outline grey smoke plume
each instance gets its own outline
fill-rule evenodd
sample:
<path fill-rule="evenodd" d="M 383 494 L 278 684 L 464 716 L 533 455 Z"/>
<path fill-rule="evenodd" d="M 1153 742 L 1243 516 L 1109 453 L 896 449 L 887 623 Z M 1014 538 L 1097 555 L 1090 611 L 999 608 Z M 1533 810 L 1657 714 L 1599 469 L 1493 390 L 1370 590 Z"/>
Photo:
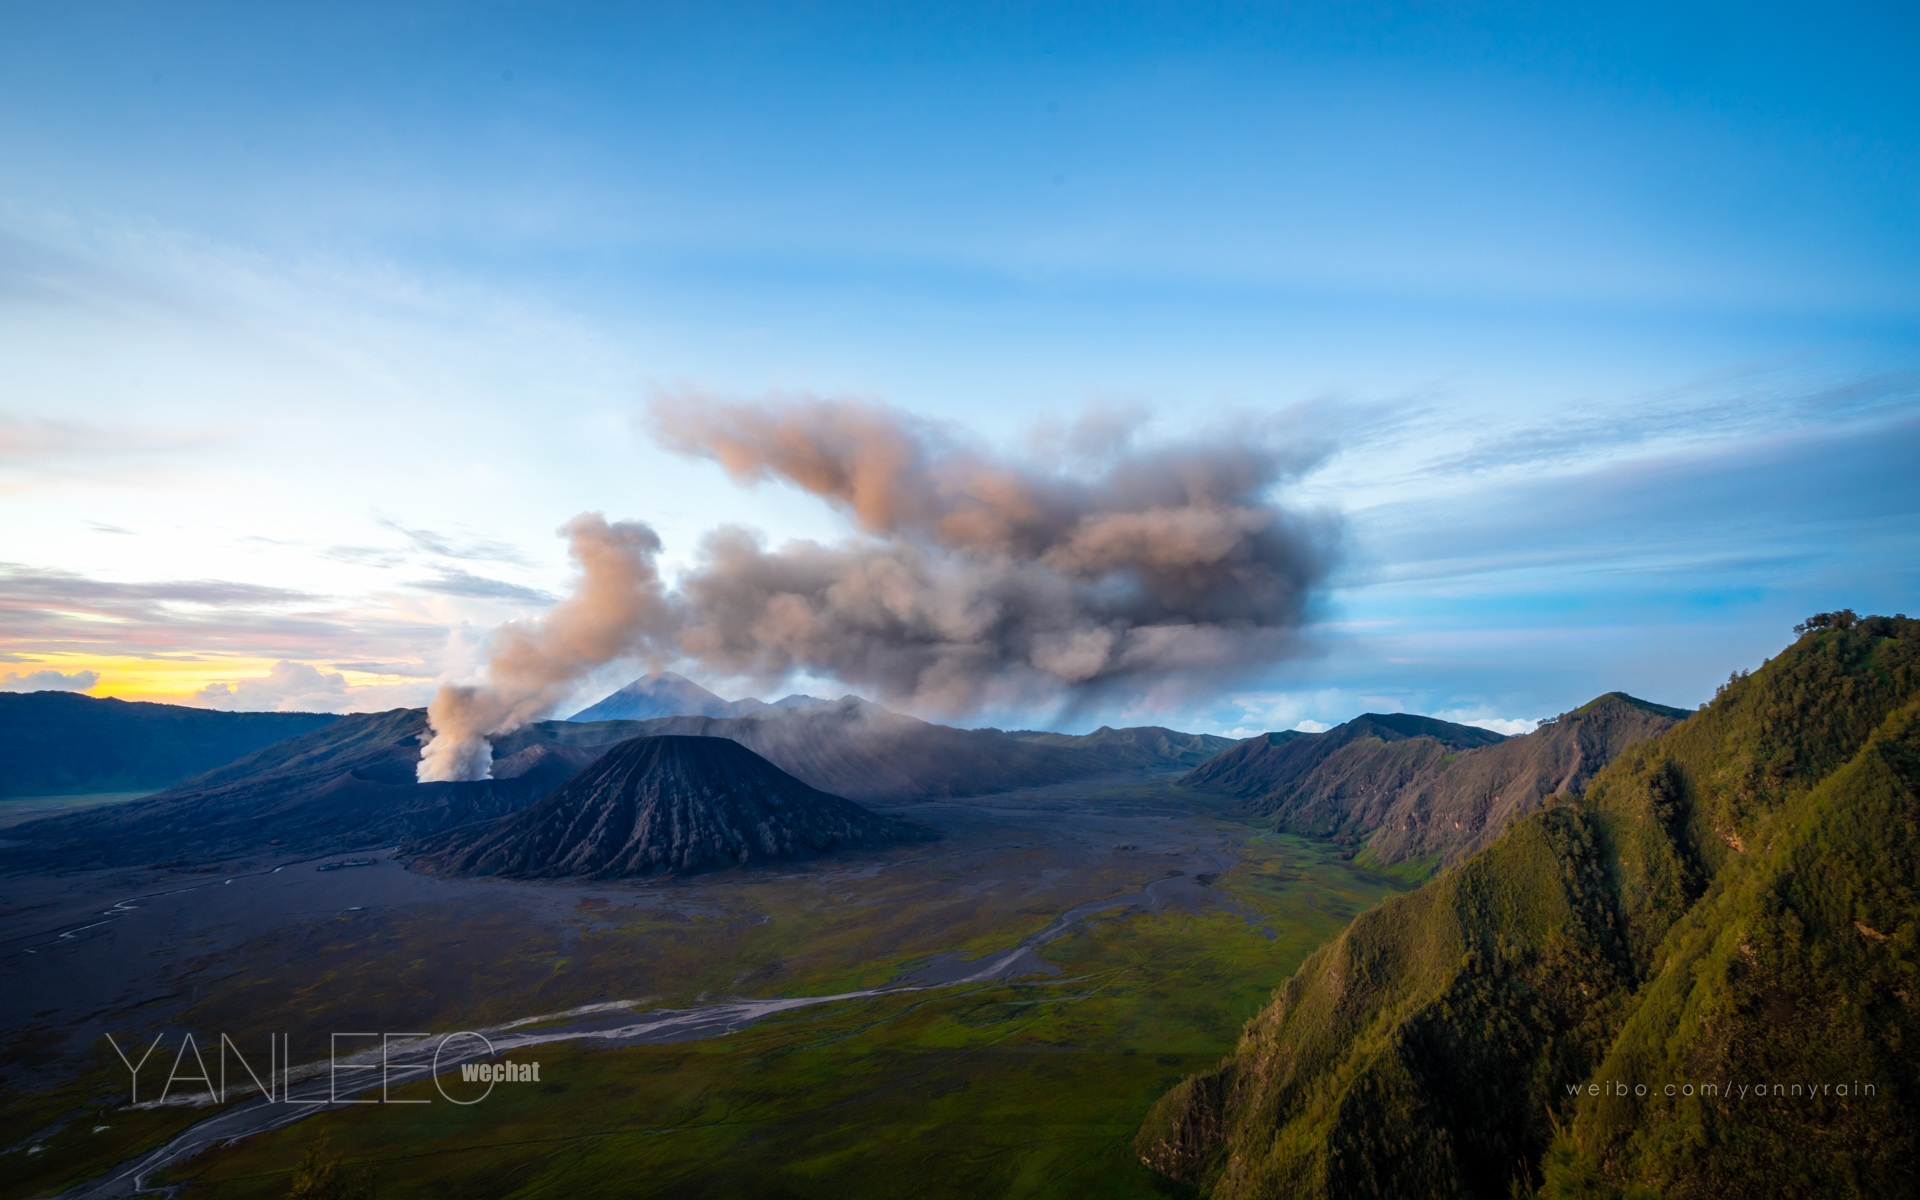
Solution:
<path fill-rule="evenodd" d="M 785 480 L 847 512 L 866 536 L 831 546 L 800 540 L 771 551 L 750 531 L 724 527 L 705 538 L 701 563 L 680 581 L 678 649 L 712 671 L 773 679 L 797 668 L 875 689 L 882 698 L 953 713 L 993 703 L 1024 706 L 1248 672 L 1292 652 L 1310 600 L 1330 568 L 1338 528 L 1330 515 L 1289 513 L 1270 499 L 1272 490 L 1325 456 L 1317 442 L 1284 446 L 1252 429 L 1174 446 L 1134 449 L 1127 423 L 1095 419 L 1057 439 L 1062 456 L 1087 468 L 1078 475 L 988 454 L 940 427 L 877 404 L 803 398 L 740 404 L 678 395 L 651 404 L 648 423 L 662 447 L 719 462 L 738 483 Z"/>
<path fill-rule="evenodd" d="M 577 516 L 558 532 L 570 538 L 570 553 L 582 572 L 574 593 L 534 620 L 505 624 L 495 631 L 486 684 L 475 686 L 443 684 L 428 708 L 433 736 L 424 747 L 416 778 L 423 782 L 485 779 L 491 770 L 491 738 L 506 734 L 541 716 L 570 692 L 590 670 L 619 658 L 646 654 L 653 646 L 670 644 L 674 618 L 654 564 L 661 543 L 652 529 L 639 522 L 609 523 L 598 513 Z"/>

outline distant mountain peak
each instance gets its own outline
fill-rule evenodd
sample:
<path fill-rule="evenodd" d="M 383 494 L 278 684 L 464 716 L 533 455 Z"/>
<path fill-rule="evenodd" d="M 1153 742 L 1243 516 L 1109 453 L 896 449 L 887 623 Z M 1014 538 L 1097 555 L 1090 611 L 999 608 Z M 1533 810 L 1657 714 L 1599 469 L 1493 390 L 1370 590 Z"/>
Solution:
<path fill-rule="evenodd" d="M 1626 706 L 1643 712 L 1676 720 L 1683 720 L 1692 714 L 1689 710 L 1660 704 L 1635 697 L 1622 691 L 1611 691 L 1600 696 L 1563 716 L 1585 715 L 1613 706 Z"/>
<path fill-rule="evenodd" d="M 648 720 L 674 716 L 737 717 L 769 708 L 796 709 L 829 702 L 816 697 L 795 693 L 770 704 L 753 697 L 729 701 L 674 671 L 659 671 L 640 677 L 599 701 L 565 719 L 576 722 L 616 720 Z"/>
<path fill-rule="evenodd" d="M 1505 740 L 1505 735 L 1475 726 L 1464 725 L 1436 718 L 1406 713 L 1366 713 L 1320 736 L 1336 735 L 1345 731 L 1354 736 L 1380 736 L 1383 730 L 1399 738 L 1429 737 L 1455 748 L 1471 748 L 1494 744 Z"/>
<path fill-rule="evenodd" d="M 596 703 L 565 719 L 576 722 L 615 720 L 643 720 L 674 716 L 738 716 L 767 706 L 757 699 L 727 700 L 675 672 L 663 671 L 640 677 Z"/>

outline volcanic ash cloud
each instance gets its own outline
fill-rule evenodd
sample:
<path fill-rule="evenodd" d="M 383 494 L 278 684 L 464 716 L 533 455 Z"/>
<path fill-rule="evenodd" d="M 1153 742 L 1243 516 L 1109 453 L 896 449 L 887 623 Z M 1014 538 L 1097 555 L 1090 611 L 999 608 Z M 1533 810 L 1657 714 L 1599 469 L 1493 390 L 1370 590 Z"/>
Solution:
<path fill-rule="evenodd" d="M 600 514 L 579 515 L 559 531 L 570 539 L 570 552 L 581 573 L 574 593 L 534 620 L 507 623 L 495 631 L 485 685 L 443 684 L 428 709 L 433 735 L 424 747 L 416 777 L 422 782 L 487 779 L 491 761 L 491 741 L 545 715 L 593 669 L 616 659 L 648 655 L 655 645 L 669 644 L 674 620 L 654 563 L 661 544 L 653 529 L 639 522 L 608 523 Z"/>
<path fill-rule="evenodd" d="M 831 546 L 800 540 L 771 551 L 747 530 L 726 527 L 707 536 L 700 565 L 679 581 L 679 652 L 716 673 L 774 678 L 796 669 L 870 687 L 886 699 L 955 714 L 989 703 L 1030 705 L 1246 673 L 1293 652 L 1310 599 L 1329 571 L 1338 531 L 1331 515 L 1289 513 L 1270 497 L 1275 488 L 1324 457 L 1318 444 L 1285 444 L 1269 430 L 1247 429 L 1171 446 L 1138 448 L 1110 429 L 1061 455 L 1085 469 L 1078 474 L 992 455 L 937 426 L 881 405 L 805 398 L 739 404 L 682 395 L 654 402 L 648 415 L 655 438 L 666 448 L 716 461 L 740 484 L 785 480 L 846 511 L 863 535 Z"/>

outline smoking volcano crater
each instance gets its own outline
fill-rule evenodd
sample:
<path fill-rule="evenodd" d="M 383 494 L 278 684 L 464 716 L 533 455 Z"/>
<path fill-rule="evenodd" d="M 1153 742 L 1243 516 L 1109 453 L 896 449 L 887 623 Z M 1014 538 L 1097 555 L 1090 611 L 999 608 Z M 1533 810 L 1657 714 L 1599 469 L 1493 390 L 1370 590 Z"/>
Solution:
<path fill-rule="evenodd" d="M 405 848 L 415 867 L 437 874 L 537 877 L 587 876 L 605 878 L 698 871 L 811 856 L 834 849 L 877 845 L 920 836 L 912 826 L 878 815 L 846 799 L 812 788 L 732 739 L 701 736 L 651 736 L 624 741 L 529 808 L 499 820 L 457 828 Z"/>

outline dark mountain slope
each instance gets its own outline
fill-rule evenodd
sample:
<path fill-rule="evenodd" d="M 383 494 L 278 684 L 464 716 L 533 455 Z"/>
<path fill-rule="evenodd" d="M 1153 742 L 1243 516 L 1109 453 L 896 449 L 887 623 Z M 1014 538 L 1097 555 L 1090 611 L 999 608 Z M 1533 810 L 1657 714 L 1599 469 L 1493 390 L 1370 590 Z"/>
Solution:
<path fill-rule="evenodd" d="M 740 718 L 675 717 L 643 722 L 540 722 L 495 741 L 493 779 L 470 783 L 415 783 L 421 743 L 429 734 L 424 709 L 347 716 L 308 734 L 286 739 L 141 801 L 25 823 L 8 830 L 8 841 L 26 843 L 0 847 L 0 870 L 120 865 L 259 852 L 324 852 L 386 844 L 519 810 L 615 745 L 635 736 L 677 734 L 731 738 L 821 791 L 889 802 L 981 794 L 1082 778 L 1118 769 L 1101 754 L 1022 742 L 994 731 L 965 731 L 923 722 L 851 698 L 797 707 L 767 707 Z"/>
<path fill-rule="evenodd" d="M 1089 734 L 1075 735 L 1044 731 L 1016 730 L 1008 735 L 1021 741 L 1089 752 L 1099 756 L 1117 769 L 1128 768 L 1170 770 L 1180 768 L 1192 768 L 1238 744 L 1236 739 L 1213 735 L 1183 733 L 1161 727 L 1131 727 L 1119 729 L 1103 726 Z"/>
<path fill-rule="evenodd" d="M 1810 632 L 1758 673 L 1734 678 L 1708 709 L 1619 755 L 1580 797 L 1561 797 L 1422 889 L 1363 915 L 1288 980 L 1217 1073 L 1189 1079 L 1157 1104 L 1136 1145 L 1162 1171 L 1209 1185 L 1215 1197 L 1504 1196 L 1515 1178 L 1549 1196 L 1608 1196 L 1652 1184 L 1665 1196 L 1909 1195 L 1920 1152 L 1920 976 L 1920 840 L 1914 724 L 1920 720 L 1920 621 L 1845 616 L 1845 624 Z M 1666 1097 L 1665 1085 L 1824 1084 L 1820 1097 Z M 1871 1083 L 1873 1097 L 1832 1095 L 1832 1084 Z M 1646 1097 L 1606 1095 L 1612 1082 L 1649 1086 Z M 1555 1120 L 1572 1131 L 1553 1142 Z"/>
<path fill-rule="evenodd" d="M 693 736 L 655 736 L 624 741 L 532 807 L 496 821 L 443 833 L 407 850 L 416 866 L 436 873 L 536 877 L 585 875 L 602 878 L 691 871 L 803 857 L 836 848 L 876 845 L 910 836 L 908 827 L 806 785 L 731 739 Z"/>
<path fill-rule="evenodd" d="M 8 831 L 9 840 L 26 843 L 0 849 L 0 865 L 8 869 L 126 865 L 182 858 L 211 858 L 246 852 L 319 853 L 377 845 L 511 812 L 546 793 L 619 739 L 617 729 L 550 722 L 528 728 L 496 745 L 495 779 L 471 783 L 417 784 L 414 779 L 420 743 L 427 732 L 424 710 L 393 710 L 385 713 L 349 715 L 315 731 L 284 740 L 141 801 L 25 823 Z"/>
<path fill-rule="evenodd" d="M 0 694 L 0 797 L 159 789 L 282 740 L 319 728 L 339 719 L 330 713 L 228 713 L 175 705 L 96 698 L 64 692 L 45 692 Z"/>

